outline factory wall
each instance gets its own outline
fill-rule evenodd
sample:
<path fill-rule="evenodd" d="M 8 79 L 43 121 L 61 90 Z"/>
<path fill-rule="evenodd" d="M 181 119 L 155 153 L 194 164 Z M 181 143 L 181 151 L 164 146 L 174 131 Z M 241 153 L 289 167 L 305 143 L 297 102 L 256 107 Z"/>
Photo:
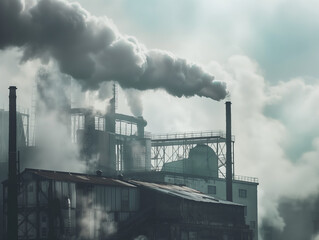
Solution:
<path fill-rule="evenodd" d="M 141 206 L 153 206 L 153 213 L 151 217 L 144 226 L 143 234 L 149 239 L 179 239 L 183 240 L 198 239 L 222 239 L 245 240 L 252 239 L 251 232 L 245 223 L 244 218 L 244 207 L 239 205 L 231 204 L 222 204 L 217 201 L 214 203 L 210 203 L 198 201 L 194 201 L 184 198 L 174 196 L 174 193 L 169 190 L 165 193 L 152 189 L 141 187 Z M 189 192 L 185 192 L 186 195 L 193 196 Z M 170 188 L 168 185 L 164 188 Z"/>
<path fill-rule="evenodd" d="M 19 239 L 83 239 L 87 240 L 106 239 L 135 239 L 139 236 L 146 236 L 149 240 L 170 239 L 184 240 L 197 239 L 218 239 L 251 240 L 252 234 L 244 219 L 244 206 L 230 202 L 217 200 L 190 188 L 173 185 L 148 183 L 149 182 L 126 181 L 104 177 L 100 175 L 92 175 L 31 169 L 26 169 L 20 176 L 20 192 L 18 197 L 19 209 Z M 4 182 L 5 191 L 4 200 L 5 206 L 3 214 L 7 214 L 7 182 Z M 5 231 L 1 238 L 6 239 Z"/>
<path fill-rule="evenodd" d="M 27 172 L 22 174 L 21 179 L 21 185 L 18 198 L 19 210 L 19 224 L 18 233 L 19 239 L 79 239 L 94 240 L 109 236 L 115 232 L 116 228 L 116 224 L 126 220 L 139 210 L 139 198 L 138 189 L 132 185 L 130 186 L 121 185 L 115 181 L 108 185 L 102 185 L 90 183 L 73 182 L 58 175 L 53 179 L 49 179 Z M 7 187 L 5 182 L 4 211 L 6 217 L 7 195 Z M 85 175 L 81 176 L 83 179 L 87 179 Z M 4 225 L 6 230 L 6 222 Z M 4 234 L 3 238 L 6 239 Z"/>

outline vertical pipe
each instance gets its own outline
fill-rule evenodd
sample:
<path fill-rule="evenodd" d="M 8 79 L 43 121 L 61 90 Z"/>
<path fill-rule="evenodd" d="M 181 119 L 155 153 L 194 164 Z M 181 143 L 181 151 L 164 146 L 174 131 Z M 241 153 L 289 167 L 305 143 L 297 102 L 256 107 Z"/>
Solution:
<path fill-rule="evenodd" d="M 231 129 L 231 103 L 232 102 L 228 101 L 226 103 L 226 200 L 229 201 L 233 201 L 232 190 L 232 146 L 232 141 L 231 136 L 232 138 Z"/>
<path fill-rule="evenodd" d="M 17 165 L 16 160 L 17 151 L 16 153 L 17 145 L 17 141 L 16 137 L 17 133 L 16 126 L 16 89 L 18 89 L 14 86 L 9 86 L 9 93 L 9 151 L 8 184 L 8 205 L 7 218 L 8 222 L 7 223 L 8 239 L 13 240 L 18 240 L 18 209 L 17 196 L 18 192 L 17 189 L 18 185 L 17 178 Z"/>

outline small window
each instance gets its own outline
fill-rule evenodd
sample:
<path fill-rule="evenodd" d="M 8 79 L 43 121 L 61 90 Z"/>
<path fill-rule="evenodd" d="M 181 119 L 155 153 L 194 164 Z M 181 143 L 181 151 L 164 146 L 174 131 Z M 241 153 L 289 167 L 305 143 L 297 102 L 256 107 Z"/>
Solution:
<path fill-rule="evenodd" d="M 216 194 L 216 186 L 210 185 L 208 185 L 208 194 Z"/>
<path fill-rule="evenodd" d="M 47 220 L 46 216 L 44 214 L 42 217 L 42 222 L 46 222 Z"/>
<path fill-rule="evenodd" d="M 239 189 L 239 198 L 247 198 L 247 190 L 245 189 Z"/>

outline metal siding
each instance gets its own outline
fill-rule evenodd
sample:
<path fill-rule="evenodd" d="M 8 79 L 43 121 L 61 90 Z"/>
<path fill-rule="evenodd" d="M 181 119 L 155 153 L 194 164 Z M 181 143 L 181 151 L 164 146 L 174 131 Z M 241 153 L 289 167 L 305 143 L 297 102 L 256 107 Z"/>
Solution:
<path fill-rule="evenodd" d="M 121 209 L 121 188 L 118 188 L 117 186 L 116 191 L 116 206 L 115 210 L 118 211 L 122 210 Z"/>
<path fill-rule="evenodd" d="M 129 189 L 129 211 L 136 211 L 136 189 Z"/>
<path fill-rule="evenodd" d="M 128 219 L 130 214 L 128 213 L 130 212 L 120 212 L 119 217 L 119 221 L 124 221 Z"/>
<path fill-rule="evenodd" d="M 56 198 L 61 199 L 62 191 L 61 182 L 59 181 L 55 181 L 55 194 Z"/>
<path fill-rule="evenodd" d="M 106 198 L 106 211 L 111 211 L 112 207 L 112 191 L 110 187 L 107 187 L 105 192 Z"/>
<path fill-rule="evenodd" d="M 36 204 L 36 185 L 34 181 L 27 183 L 27 205 L 30 206 L 35 206 Z"/>
<path fill-rule="evenodd" d="M 116 209 L 116 188 L 114 187 L 112 187 L 111 195 L 112 201 L 111 207 L 111 211 L 115 211 Z"/>
<path fill-rule="evenodd" d="M 74 183 L 70 183 L 70 187 L 71 201 L 71 208 L 75 208 L 76 206 L 76 190 L 75 185 Z"/>

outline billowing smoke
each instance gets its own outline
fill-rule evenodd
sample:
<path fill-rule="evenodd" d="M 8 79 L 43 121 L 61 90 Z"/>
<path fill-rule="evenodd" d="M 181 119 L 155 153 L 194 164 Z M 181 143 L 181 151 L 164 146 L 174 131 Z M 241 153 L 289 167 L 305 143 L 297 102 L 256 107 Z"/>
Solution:
<path fill-rule="evenodd" d="M 274 227 L 266 219 L 261 223 L 261 234 L 265 237 L 262 239 L 269 240 L 277 240 L 288 239 L 292 240 L 307 239 L 318 239 L 319 237 L 318 232 L 319 234 L 319 215 L 318 217 L 319 209 L 319 198 L 318 194 L 316 195 L 312 195 L 304 199 L 286 198 L 282 198 L 279 203 L 278 210 L 285 223 L 285 227 L 280 231 Z"/>
<path fill-rule="evenodd" d="M 197 95 L 219 100 L 223 99 L 227 94 L 225 83 L 215 81 L 213 76 L 206 72 L 199 66 L 177 57 L 167 52 L 158 50 L 148 50 L 134 38 L 120 34 L 111 21 L 105 17 L 99 18 L 92 16 L 79 5 L 75 3 L 70 3 L 60 0 L 41 0 L 30 6 L 24 5 L 20 0 L 0 0 L 0 49 L 11 47 L 19 47 L 23 51 L 22 62 L 32 59 L 38 58 L 47 63 L 51 58 L 55 59 L 61 72 L 70 75 L 78 81 L 84 90 L 96 90 L 106 81 L 116 80 L 122 88 L 133 88 L 141 90 L 152 89 L 164 89 L 172 95 L 180 97 L 185 96 L 187 97 Z"/>
<path fill-rule="evenodd" d="M 228 80 L 232 95 L 233 125 L 233 131 L 238 137 L 236 143 L 236 168 L 238 173 L 248 176 L 258 176 L 260 184 L 258 188 L 258 212 L 260 231 L 259 239 L 268 240 L 287 239 L 291 240 L 304 239 L 313 239 L 318 232 L 319 220 L 318 202 L 319 184 L 318 178 L 319 168 L 319 133 L 317 104 L 319 100 L 319 86 L 317 82 L 310 83 L 301 78 L 294 79 L 274 85 L 268 85 L 261 73 L 258 64 L 245 56 L 232 56 L 225 66 L 213 62 L 211 66 L 218 78 L 222 78 Z"/>
<path fill-rule="evenodd" d="M 70 137 L 70 119 L 68 115 L 70 107 L 70 99 L 68 98 L 67 91 L 70 87 L 70 80 L 68 76 L 41 68 L 38 72 L 38 76 L 37 91 L 38 95 L 36 116 L 35 143 L 39 148 L 36 154 L 28 164 L 32 167 L 56 170 L 75 171 L 79 171 L 81 172 L 85 170 L 85 165 L 80 159 L 78 146 L 72 143 Z"/>
<path fill-rule="evenodd" d="M 142 116 L 143 108 L 143 106 L 141 98 L 141 93 L 137 90 L 133 89 L 129 89 L 125 91 L 125 95 L 126 95 L 127 102 L 133 115 L 139 117 L 137 116 Z"/>

